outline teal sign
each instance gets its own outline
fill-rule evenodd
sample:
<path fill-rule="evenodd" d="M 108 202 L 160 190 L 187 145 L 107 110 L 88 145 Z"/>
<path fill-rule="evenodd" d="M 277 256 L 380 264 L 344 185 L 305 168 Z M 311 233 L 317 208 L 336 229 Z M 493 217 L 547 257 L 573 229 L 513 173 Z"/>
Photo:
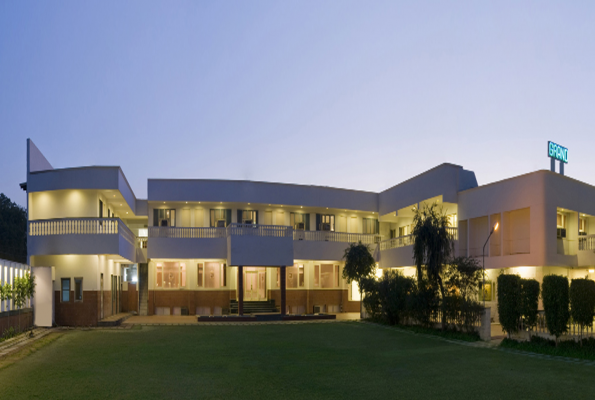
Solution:
<path fill-rule="evenodd" d="M 568 149 L 557 144 L 553 142 L 549 141 L 548 144 L 548 157 L 553 158 L 565 163 L 568 163 Z"/>

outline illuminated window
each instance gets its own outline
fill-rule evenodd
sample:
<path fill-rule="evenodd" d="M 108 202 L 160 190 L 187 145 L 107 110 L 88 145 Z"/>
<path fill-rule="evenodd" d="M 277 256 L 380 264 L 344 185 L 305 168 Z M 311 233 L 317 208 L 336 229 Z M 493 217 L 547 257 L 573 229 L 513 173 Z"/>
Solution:
<path fill-rule="evenodd" d="M 258 223 L 257 218 L 258 220 L 258 216 L 257 211 L 247 210 L 238 210 L 238 223 L 247 224 L 256 224 Z"/>
<path fill-rule="evenodd" d="M 296 264 L 292 267 L 286 267 L 286 288 L 296 288 L 304 286 L 304 269 L 303 265 Z"/>
<path fill-rule="evenodd" d="M 156 287 L 158 288 L 173 289 L 186 287 L 186 267 L 185 263 L 171 262 L 165 262 L 162 264 L 156 264 Z"/>
<path fill-rule="evenodd" d="M 292 212 L 291 214 L 290 212 L 290 226 L 291 226 L 296 230 L 310 230 L 310 227 L 309 214 L 300 213 L 296 213 Z"/>
<path fill-rule="evenodd" d="M 206 262 L 205 265 L 205 283 L 204 288 L 218 288 L 221 286 L 220 283 L 221 268 L 220 263 L 214 262 Z"/>
<path fill-rule="evenodd" d="M 339 279 L 338 275 L 339 267 L 332 264 L 322 264 L 320 270 L 320 288 L 337 288 L 338 286 Z"/>
<path fill-rule="evenodd" d="M 62 278 L 61 281 L 61 301 L 64 302 L 69 302 L 70 300 L 70 278 Z"/>
<path fill-rule="evenodd" d="M 319 265 L 315 265 L 314 282 L 314 287 L 320 287 L 320 267 Z"/>
<path fill-rule="evenodd" d="M 362 219 L 363 223 L 363 228 L 362 233 L 367 234 L 378 234 L 379 232 L 379 223 L 377 219 L 369 218 L 364 218 Z"/>
<path fill-rule="evenodd" d="M 199 287 L 203 287 L 203 286 L 204 267 L 202 263 L 198 263 L 197 266 L 197 286 Z"/>
<path fill-rule="evenodd" d="M 154 215 L 153 226 L 166 227 L 176 227 L 176 209 L 154 209 Z"/>
<path fill-rule="evenodd" d="M 225 227 L 231 223 L 231 209 L 210 209 L 210 227 Z"/>
<path fill-rule="evenodd" d="M 83 301 L 83 278 L 74 278 L 74 284 L 75 282 L 74 291 L 74 300 L 75 302 L 79 302 Z"/>
<path fill-rule="evenodd" d="M 317 230 L 324 231 L 335 231 L 335 215 L 317 214 Z"/>

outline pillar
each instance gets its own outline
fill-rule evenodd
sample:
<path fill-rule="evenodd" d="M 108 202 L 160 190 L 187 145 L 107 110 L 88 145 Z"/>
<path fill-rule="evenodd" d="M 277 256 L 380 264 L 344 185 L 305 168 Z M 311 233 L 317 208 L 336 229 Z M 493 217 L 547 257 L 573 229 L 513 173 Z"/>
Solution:
<path fill-rule="evenodd" d="M 238 280 L 237 278 L 238 286 L 238 315 L 241 316 L 243 315 L 243 302 L 244 288 L 243 281 L 244 277 L 243 276 L 243 266 L 238 266 Z"/>
<path fill-rule="evenodd" d="M 280 270 L 280 276 L 281 298 L 281 315 L 286 315 L 286 267 L 281 265 Z"/>

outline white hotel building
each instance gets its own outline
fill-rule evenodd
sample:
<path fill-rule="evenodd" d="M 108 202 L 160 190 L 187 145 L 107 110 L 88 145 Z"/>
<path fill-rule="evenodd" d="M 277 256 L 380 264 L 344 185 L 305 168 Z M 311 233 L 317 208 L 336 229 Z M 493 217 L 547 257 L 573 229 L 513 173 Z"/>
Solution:
<path fill-rule="evenodd" d="M 595 187 L 551 171 L 541 170 L 479 187 L 474 173 L 454 164 L 443 164 L 379 193 L 313 186 L 245 181 L 148 179 L 148 199 L 136 199 L 120 167 L 83 167 L 54 169 L 32 142 L 27 141 L 27 191 L 28 202 L 28 253 L 30 265 L 53 267 L 54 319 L 58 325 L 97 325 L 100 320 L 122 311 L 137 311 L 142 315 L 217 315 L 279 308 L 282 313 L 344 312 L 360 310 L 357 289 L 342 280 L 343 254 L 349 243 L 360 241 L 370 245 L 381 269 L 397 268 L 414 275 L 410 232 L 414 207 L 437 201 L 450 217 L 457 254 L 479 258 L 492 226 L 498 221 L 500 228 L 492 236 L 485 252 L 485 266 L 488 271 L 487 304 L 492 306 L 492 316 L 497 320 L 495 279 L 502 268 L 539 280 L 548 273 L 576 276 L 595 275 Z"/>

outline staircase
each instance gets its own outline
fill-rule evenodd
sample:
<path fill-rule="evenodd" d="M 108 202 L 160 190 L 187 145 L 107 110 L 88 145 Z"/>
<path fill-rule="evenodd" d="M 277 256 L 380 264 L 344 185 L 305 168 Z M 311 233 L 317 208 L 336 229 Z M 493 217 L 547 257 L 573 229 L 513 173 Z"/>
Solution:
<path fill-rule="evenodd" d="M 139 300 L 139 316 L 148 316 L 148 264 L 144 263 L 138 263 L 138 278 Z"/>
<path fill-rule="evenodd" d="M 267 301 L 243 301 L 243 311 L 244 315 L 248 314 L 265 313 L 277 313 L 280 311 L 276 308 L 274 299 Z M 230 305 L 230 314 L 238 314 L 238 302 L 235 300 L 231 300 Z"/>

